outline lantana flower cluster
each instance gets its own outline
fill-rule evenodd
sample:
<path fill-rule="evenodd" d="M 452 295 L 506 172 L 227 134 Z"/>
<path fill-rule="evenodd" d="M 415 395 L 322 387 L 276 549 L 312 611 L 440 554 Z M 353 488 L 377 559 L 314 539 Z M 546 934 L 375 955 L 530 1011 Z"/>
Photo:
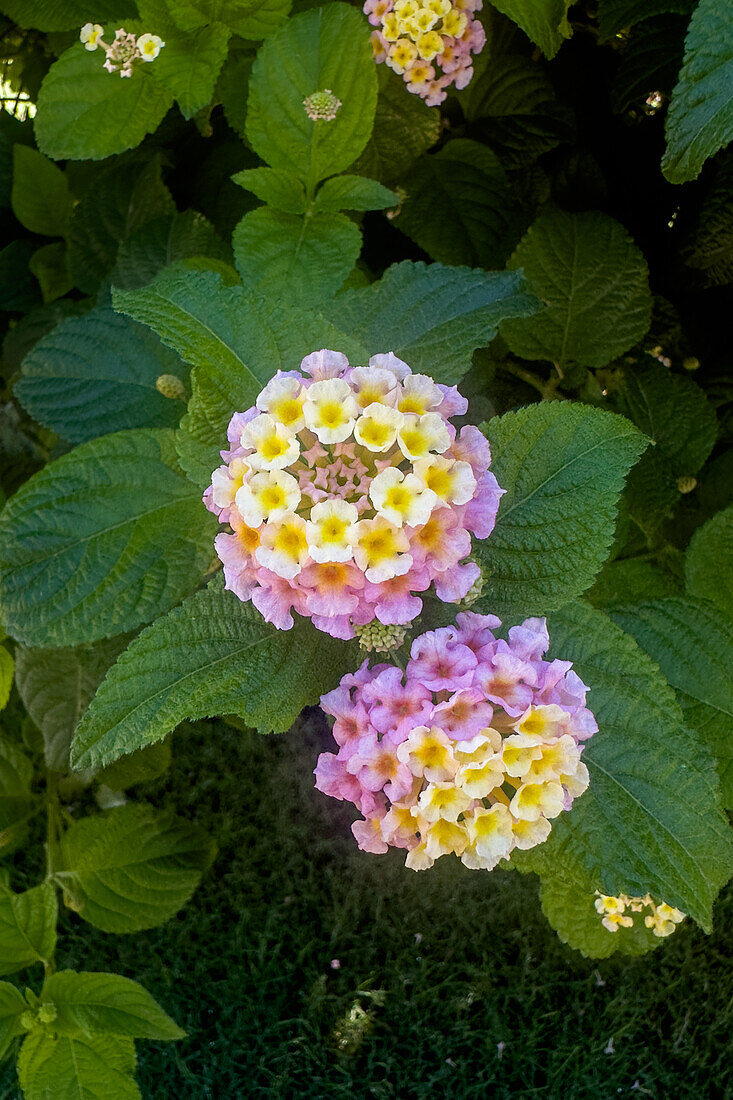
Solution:
<path fill-rule="evenodd" d="M 148 33 L 143 34 L 137 37 L 123 28 L 116 29 L 114 41 L 108 44 L 103 40 L 104 26 L 90 22 L 83 26 L 80 33 L 80 40 L 88 51 L 94 51 L 101 47 L 107 55 L 103 67 L 110 73 L 118 72 L 121 77 L 130 77 L 137 62 L 152 62 L 159 54 L 165 43 L 159 36 Z"/>
<path fill-rule="evenodd" d="M 491 456 L 487 440 L 477 428 L 465 425 L 458 434 L 450 419 L 467 411 L 467 403 L 454 386 L 437 385 L 426 375 L 416 374 L 391 352 L 373 356 L 367 366 L 350 366 L 345 354 L 323 349 L 303 358 L 300 371 L 278 372 L 257 397 L 255 406 L 232 417 L 227 431 L 231 449 L 220 453 L 226 462 L 214 472 L 203 503 L 232 529 L 215 537 L 216 550 L 223 563 L 226 587 L 243 600 L 251 600 L 266 620 L 283 630 L 293 627 L 292 610 L 311 619 L 317 628 L 343 640 L 354 637 L 354 629 L 376 619 L 384 625 L 409 623 L 422 611 L 420 594 L 432 586 L 439 599 L 458 603 L 481 575 L 477 564 L 465 560 L 471 551 L 470 533 L 485 539 L 493 529 L 502 490 L 488 468 Z"/>
<path fill-rule="evenodd" d="M 473 54 L 480 52 L 485 43 L 485 30 L 474 13 L 482 8 L 482 0 L 372 0 L 366 0 L 362 9 L 376 29 L 370 34 L 376 63 L 385 62 L 395 72 L 402 75 L 409 91 L 420 95 L 430 107 L 442 103 L 446 97 L 448 87 L 453 85 L 459 90 L 465 88 L 473 76 Z"/>
<path fill-rule="evenodd" d="M 334 718 L 333 733 L 339 752 L 320 754 L 315 771 L 317 789 L 335 798 L 353 802 L 363 816 L 351 826 L 360 849 L 381 854 L 391 846 L 407 849 L 406 865 L 415 870 L 427 869 L 442 855 L 453 853 L 469 868 L 491 869 L 516 848 L 529 849 L 547 840 L 554 820 L 588 787 L 589 775 L 581 759 L 583 744 L 598 728 L 585 703 L 587 689 L 567 661 L 543 659 L 550 642 L 544 619 L 528 619 L 508 631 L 508 641 L 494 636 L 500 621 L 495 616 L 464 612 L 457 615 L 456 625 L 425 633 L 414 640 L 406 670 L 387 663 L 368 668 L 368 661 L 321 699 L 321 708 Z"/>
<path fill-rule="evenodd" d="M 609 931 L 615 933 L 621 928 L 631 928 L 634 924 L 634 914 L 650 910 L 644 917 L 644 924 L 657 937 L 667 937 L 675 931 L 678 924 L 685 919 L 686 914 L 664 902 L 656 904 L 648 894 L 644 897 L 629 897 L 624 894 L 617 896 L 603 895 L 600 891 L 596 891 L 595 909 L 602 919 L 603 926 Z"/>

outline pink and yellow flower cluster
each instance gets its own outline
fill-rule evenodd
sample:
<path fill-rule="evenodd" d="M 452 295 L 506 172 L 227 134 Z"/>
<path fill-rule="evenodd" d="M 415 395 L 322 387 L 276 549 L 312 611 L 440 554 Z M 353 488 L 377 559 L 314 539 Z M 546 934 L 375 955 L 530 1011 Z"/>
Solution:
<path fill-rule="evenodd" d="M 448 86 L 453 85 L 459 90 L 465 88 L 473 76 L 472 55 L 479 53 L 485 43 L 485 31 L 474 13 L 482 8 L 482 0 L 382 0 L 366 0 L 362 9 L 375 29 L 371 36 L 375 60 L 379 63 L 384 62 L 404 79 L 409 91 L 423 97 L 429 106 L 439 105 L 446 97 Z"/>
<path fill-rule="evenodd" d="M 477 564 L 465 561 L 471 550 L 471 533 L 485 539 L 493 528 L 502 490 L 488 469 L 491 450 L 479 429 L 465 425 L 458 434 L 450 419 L 467 411 L 467 402 L 454 387 L 435 384 L 427 375 L 415 374 L 391 352 L 371 357 L 368 366 L 351 366 L 344 354 L 324 349 L 303 358 L 300 371 L 278 372 L 258 396 L 254 407 L 233 415 L 227 432 L 231 446 L 204 495 L 204 504 L 232 529 L 216 536 L 216 550 L 224 565 L 225 585 L 243 600 L 251 600 L 266 620 L 283 630 L 293 626 L 292 610 L 311 619 L 317 628 L 341 639 L 354 638 L 354 628 L 378 619 L 382 624 L 405 624 L 423 610 L 419 594 L 433 585 L 439 600 L 460 602 L 480 575 Z"/>
<path fill-rule="evenodd" d="M 317 788 L 332 797 L 353 802 L 363 816 L 351 826 L 360 848 L 378 854 L 393 846 L 407 849 L 406 865 L 415 870 L 430 868 L 439 856 L 455 853 L 467 867 L 491 869 L 515 848 L 528 849 L 548 839 L 554 820 L 588 787 L 588 771 L 581 759 L 582 745 L 598 728 L 585 703 L 587 689 L 567 661 L 543 659 L 550 643 L 544 619 L 529 619 L 508 631 L 508 641 L 497 638 L 494 632 L 501 624 L 495 616 L 464 612 L 457 616 L 456 625 L 423 634 L 414 640 L 404 676 L 401 668 L 385 663 L 370 669 L 367 662 L 321 699 L 322 709 L 334 718 L 333 733 L 339 752 L 321 754 L 315 770 Z"/>
<path fill-rule="evenodd" d="M 652 910 L 644 915 L 644 924 L 658 938 L 668 937 L 685 918 L 685 913 L 663 902 L 656 905 L 648 893 L 645 897 L 629 897 L 624 894 L 617 896 L 604 895 L 597 890 L 594 905 L 597 913 L 601 916 L 603 925 L 608 931 L 616 933 L 620 928 L 631 928 L 634 924 L 634 913 L 641 913 L 646 909 Z"/>

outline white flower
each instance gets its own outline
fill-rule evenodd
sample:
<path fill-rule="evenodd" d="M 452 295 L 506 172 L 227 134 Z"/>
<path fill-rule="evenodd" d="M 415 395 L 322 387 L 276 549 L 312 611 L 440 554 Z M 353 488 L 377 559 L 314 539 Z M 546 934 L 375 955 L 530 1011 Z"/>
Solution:
<path fill-rule="evenodd" d="M 99 44 L 98 40 L 104 32 L 103 26 L 89 22 L 84 25 L 81 29 L 80 36 L 80 41 L 84 44 L 87 51 L 93 51 L 97 49 Z"/>
<path fill-rule="evenodd" d="M 137 47 L 143 61 L 150 62 L 154 60 L 159 54 L 165 43 L 159 36 L 147 33 L 140 36 L 137 40 Z"/>

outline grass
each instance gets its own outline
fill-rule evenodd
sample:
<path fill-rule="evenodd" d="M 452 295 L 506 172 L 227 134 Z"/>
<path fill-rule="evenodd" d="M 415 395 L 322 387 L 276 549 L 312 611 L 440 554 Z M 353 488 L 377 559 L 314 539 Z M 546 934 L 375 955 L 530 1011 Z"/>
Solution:
<path fill-rule="evenodd" d="M 728 958 L 733 909 L 730 893 L 718 902 L 715 932 L 709 938 L 687 923 L 657 951 L 644 958 L 588 961 L 560 943 L 540 912 L 535 879 L 510 873 L 469 872 L 455 860 L 442 859 L 429 874 L 405 871 L 399 852 L 378 858 L 355 850 L 347 809 L 313 790 L 311 770 L 328 736 L 313 715 L 286 738 L 260 738 L 217 723 L 199 723 L 176 734 L 173 770 L 149 794 L 211 830 L 220 844 L 218 860 L 188 907 L 165 927 L 129 937 L 106 936 L 66 913 L 58 958 L 59 967 L 114 970 L 141 981 L 188 1032 L 188 1038 L 177 1044 L 138 1043 L 138 1077 L 145 1100 L 326 1097 L 332 1100 L 468 1100 L 541 1097 L 553 1100 L 626 1097 L 721 1099 L 732 1095 L 726 1053 L 730 1033 L 733 980 Z M 14 1070 L 6 1065 L 0 1075 L 1 1100 L 17 1100 Z"/>

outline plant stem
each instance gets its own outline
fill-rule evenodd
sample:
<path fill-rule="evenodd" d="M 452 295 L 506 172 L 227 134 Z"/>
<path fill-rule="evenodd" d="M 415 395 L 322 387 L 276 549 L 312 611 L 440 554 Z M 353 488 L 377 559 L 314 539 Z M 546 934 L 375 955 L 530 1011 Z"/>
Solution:
<path fill-rule="evenodd" d="M 537 390 L 545 400 L 561 399 L 561 395 L 556 392 L 561 379 L 558 368 L 557 376 L 547 380 L 533 372 L 510 361 L 503 361 L 500 368 L 525 382 Z"/>

